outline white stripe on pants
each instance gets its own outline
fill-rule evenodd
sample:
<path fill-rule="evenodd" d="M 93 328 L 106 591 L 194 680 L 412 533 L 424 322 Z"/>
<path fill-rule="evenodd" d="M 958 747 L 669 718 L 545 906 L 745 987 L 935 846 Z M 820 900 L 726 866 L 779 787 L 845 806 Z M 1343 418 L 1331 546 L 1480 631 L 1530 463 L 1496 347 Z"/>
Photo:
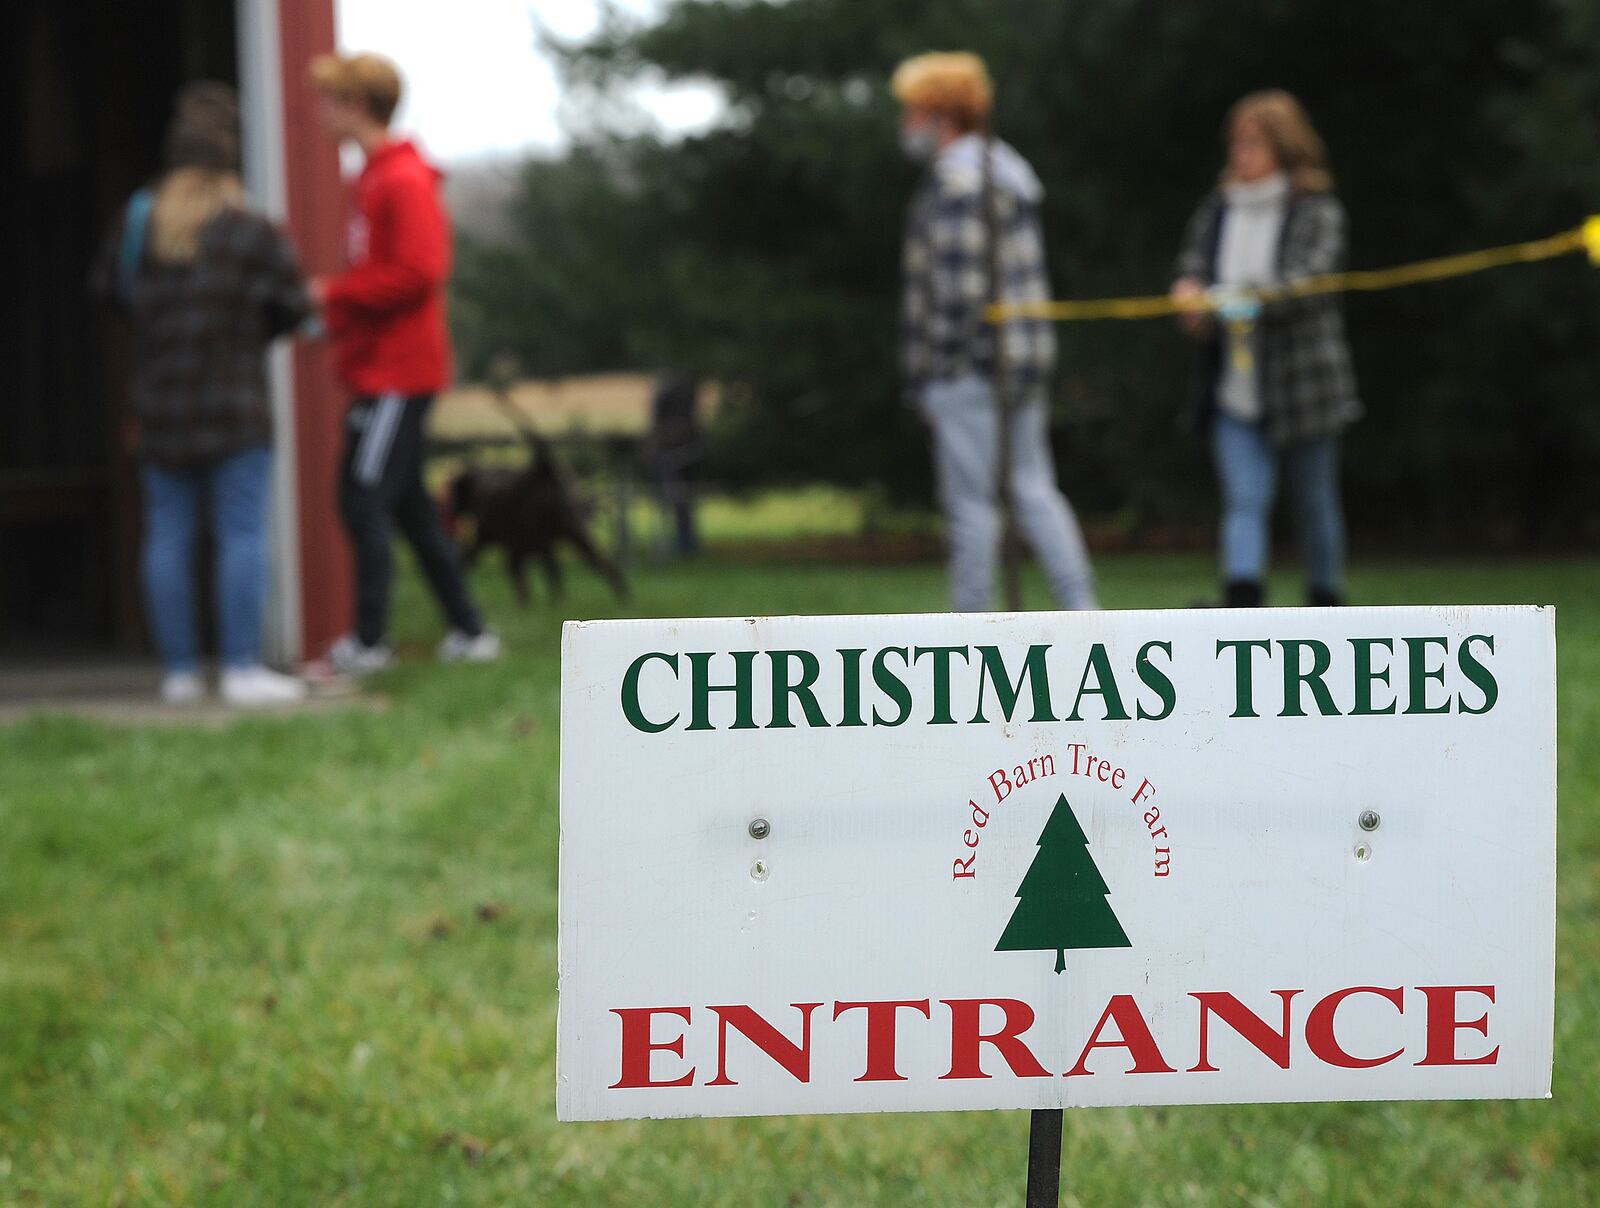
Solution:
<path fill-rule="evenodd" d="M 354 458 L 354 476 L 358 482 L 370 486 L 380 481 L 404 408 L 404 400 L 398 393 L 386 393 L 376 400 L 369 414 Z"/>
<path fill-rule="evenodd" d="M 1001 536 L 1001 519 L 998 504 L 998 413 L 990 384 L 975 374 L 928 384 L 922 393 L 922 410 L 933 431 L 939 495 L 947 523 L 952 604 L 958 613 L 990 609 Z M 1058 487 L 1049 442 L 1047 411 L 1043 399 L 1034 395 L 1014 407 L 1011 418 L 1011 492 L 1017 523 L 1042 567 L 1054 596 L 1064 609 L 1098 608 L 1086 547 L 1075 514 Z"/>

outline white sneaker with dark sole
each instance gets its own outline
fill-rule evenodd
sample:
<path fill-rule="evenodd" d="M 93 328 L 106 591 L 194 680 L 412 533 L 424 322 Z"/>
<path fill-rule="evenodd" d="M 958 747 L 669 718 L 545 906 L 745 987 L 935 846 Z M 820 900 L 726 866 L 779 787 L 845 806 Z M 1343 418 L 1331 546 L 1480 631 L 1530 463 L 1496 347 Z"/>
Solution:
<path fill-rule="evenodd" d="M 502 655 L 502 644 L 497 634 L 487 631 L 472 636 L 458 630 L 451 630 L 442 641 L 437 652 L 438 660 L 445 663 L 486 663 L 496 661 Z"/>
<path fill-rule="evenodd" d="M 328 653 L 328 660 L 336 671 L 351 677 L 360 677 L 376 673 L 389 667 L 393 661 L 393 651 L 385 644 L 367 646 L 354 635 L 345 635 L 335 641 Z"/>

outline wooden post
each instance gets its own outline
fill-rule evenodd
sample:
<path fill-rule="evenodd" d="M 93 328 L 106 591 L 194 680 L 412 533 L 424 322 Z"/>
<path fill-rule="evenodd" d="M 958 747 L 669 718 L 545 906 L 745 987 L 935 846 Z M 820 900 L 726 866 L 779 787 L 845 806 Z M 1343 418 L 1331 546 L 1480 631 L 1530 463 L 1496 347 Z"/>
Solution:
<path fill-rule="evenodd" d="M 1006 360 L 1003 321 L 995 321 L 985 314 L 984 321 L 990 323 L 992 338 L 992 386 L 997 416 L 997 455 L 996 480 L 1002 520 L 1001 551 L 1004 607 L 1010 611 L 1020 611 L 1022 607 L 1019 554 L 1015 538 L 1014 511 L 1011 491 L 1012 461 L 1012 402 Z M 1001 301 L 1000 230 L 997 194 L 993 177 L 994 138 L 992 128 L 986 123 L 983 135 L 983 157 L 982 172 L 988 282 L 987 301 L 991 307 Z"/>
<path fill-rule="evenodd" d="M 625 572 L 630 571 L 632 559 L 629 511 L 631 507 L 633 466 L 631 461 L 620 448 L 613 462 L 615 469 L 616 509 L 616 547 L 614 555 L 618 567 Z"/>
<path fill-rule="evenodd" d="M 328 341 L 299 341 L 292 350 L 292 424 L 299 556 L 300 658 L 321 658 L 336 637 L 350 629 L 355 595 L 353 563 L 336 502 L 348 401 L 335 380 Z M 336 48 L 334 0 L 256 0 L 263 46 L 275 43 L 278 104 L 265 112 L 281 115 L 284 201 L 288 229 L 307 275 L 333 274 L 343 265 L 347 212 L 338 151 L 321 130 L 317 115 L 318 99 L 305 78 L 311 58 Z"/>

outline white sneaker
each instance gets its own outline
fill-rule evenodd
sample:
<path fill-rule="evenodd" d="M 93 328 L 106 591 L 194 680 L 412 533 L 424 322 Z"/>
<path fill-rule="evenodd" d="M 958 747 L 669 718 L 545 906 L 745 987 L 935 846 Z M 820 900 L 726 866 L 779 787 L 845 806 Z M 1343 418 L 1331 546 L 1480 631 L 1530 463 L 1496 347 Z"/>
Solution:
<path fill-rule="evenodd" d="M 226 703 L 238 707 L 256 707 L 288 704 L 304 700 L 307 688 L 299 679 L 275 672 L 263 666 L 258 665 L 245 668 L 225 668 L 220 675 L 220 694 Z"/>
<path fill-rule="evenodd" d="M 488 663 L 496 660 L 502 655 L 502 644 L 498 635 L 486 630 L 476 635 L 470 635 L 458 630 L 451 630 L 438 647 L 437 656 L 439 661 L 447 663 Z"/>
<path fill-rule="evenodd" d="M 393 661 L 393 651 L 385 644 L 367 646 L 351 633 L 337 639 L 329 650 L 328 659 L 336 671 L 355 678 L 385 670 Z"/>
<path fill-rule="evenodd" d="M 205 697 L 205 687 L 203 679 L 196 671 L 176 671 L 167 673 L 163 678 L 160 689 L 160 698 L 164 703 L 172 705 L 188 705 L 200 702 Z"/>

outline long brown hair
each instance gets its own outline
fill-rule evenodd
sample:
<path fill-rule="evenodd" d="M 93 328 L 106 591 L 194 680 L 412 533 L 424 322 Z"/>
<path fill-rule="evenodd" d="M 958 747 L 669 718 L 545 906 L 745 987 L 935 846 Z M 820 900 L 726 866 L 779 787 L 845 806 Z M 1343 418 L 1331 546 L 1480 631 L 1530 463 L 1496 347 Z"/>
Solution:
<path fill-rule="evenodd" d="M 1325 145 L 1299 100 L 1285 90 L 1273 89 L 1250 93 L 1231 107 L 1224 121 L 1222 133 L 1225 146 L 1240 121 L 1247 119 L 1257 121 L 1265 132 L 1281 168 L 1288 175 L 1293 186 L 1297 191 L 1317 193 L 1331 191 L 1335 183 L 1328 167 Z M 1231 183 L 1231 169 L 1225 165 L 1222 176 L 1222 184 Z"/>
<path fill-rule="evenodd" d="M 192 263 L 198 254 L 202 232 L 208 223 L 224 210 L 242 208 L 245 203 L 245 193 L 239 176 L 236 172 L 189 166 L 171 169 L 158 184 L 150 221 L 150 251 L 157 261 L 181 264 Z"/>

